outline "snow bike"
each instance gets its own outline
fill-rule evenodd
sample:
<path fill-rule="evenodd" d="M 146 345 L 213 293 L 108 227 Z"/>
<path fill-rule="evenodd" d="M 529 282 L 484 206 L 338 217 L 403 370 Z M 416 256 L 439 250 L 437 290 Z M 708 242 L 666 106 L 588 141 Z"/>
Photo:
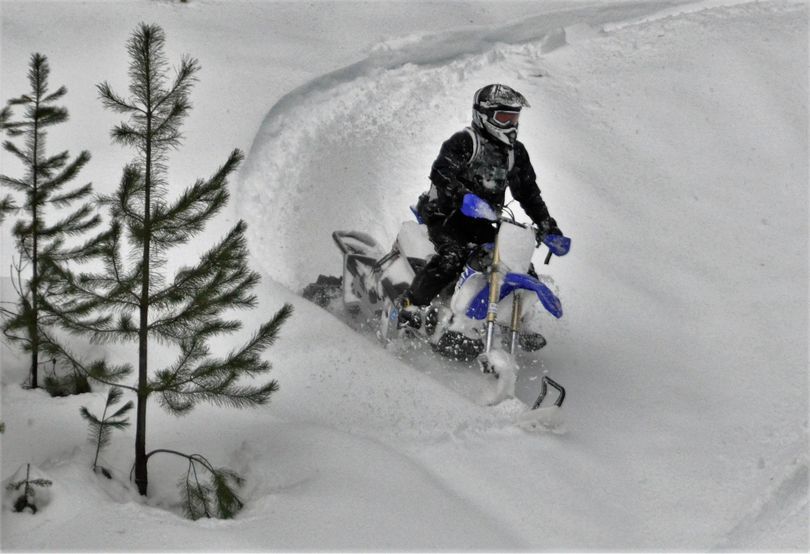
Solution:
<path fill-rule="evenodd" d="M 342 298 L 344 304 L 351 312 L 363 314 L 376 325 L 378 338 L 384 343 L 404 335 L 415 335 L 428 341 L 436 352 L 457 359 L 477 359 L 481 370 L 498 378 L 498 389 L 490 404 L 513 395 L 518 368 L 514 358 L 517 350 L 533 351 L 545 347 L 546 341 L 540 331 L 543 310 L 558 319 L 563 315 L 560 300 L 534 273 L 531 260 L 536 244 L 535 228 L 519 223 L 505 208 L 500 215 L 486 201 L 468 192 L 463 199 L 461 211 L 465 216 L 489 221 L 498 228 L 495 243 L 471 248 L 465 269 L 455 285 L 442 292 L 425 311 L 424 323 L 418 331 L 397 328 L 398 315 L 394 301 L 407 289 L 416 273 L 435 252 L 425 226 L 416 221 L 404 221 L 391 249 L 385 252 L 369 234 L 355 231 L 334 231 L 333 238 L 343 255 Z M 570 250 L 571 239 L 558 235 L 549 235 L 542 240 L 549 249 L 546 264 L 552 255 L 563 256 Z M 541 392 L 532 409 L 540 407 L 550 386 L 558 391 L 555 406 L 562 406 L 566 389 L 546 375 L 541 381 Z"/>

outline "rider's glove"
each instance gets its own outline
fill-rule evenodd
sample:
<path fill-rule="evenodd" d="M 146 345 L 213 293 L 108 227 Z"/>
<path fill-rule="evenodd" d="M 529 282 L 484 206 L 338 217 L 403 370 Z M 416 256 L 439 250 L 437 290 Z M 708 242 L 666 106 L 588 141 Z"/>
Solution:
<path fill-rule="evenodd" d="M 542 243 L 544 238 L 549 235 L 563 235 L 554 218 L 550 217 L 538 224 L 536 232 L 536 243 L 538 246 Z"/>

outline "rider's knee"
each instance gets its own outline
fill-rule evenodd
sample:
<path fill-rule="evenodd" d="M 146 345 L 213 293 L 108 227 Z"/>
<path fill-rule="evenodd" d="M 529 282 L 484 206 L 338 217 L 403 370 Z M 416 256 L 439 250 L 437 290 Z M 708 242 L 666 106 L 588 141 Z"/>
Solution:
<path fill-rule="evenodd" d="M 460 272 L 463 268 L 465 260 L 465 252 L 462 246 L 454 244 L 445 244 L 440 247 L 438 252 L 439 262 L 439 266 L 443 273 L 450 274 L 454 274 Z"/>

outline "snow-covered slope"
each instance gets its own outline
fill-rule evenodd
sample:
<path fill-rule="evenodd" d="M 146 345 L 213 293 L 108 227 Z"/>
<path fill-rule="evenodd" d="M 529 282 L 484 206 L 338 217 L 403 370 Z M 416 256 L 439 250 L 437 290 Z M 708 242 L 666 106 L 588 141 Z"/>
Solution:
<path fill-rule="evenodd" d="M 271 240 L 262 224 L 254 234 L 267 273 L 284 284 L 298 289 L 324 269 L 324 253 L 332 229 L 356 226 L 380 237 L 391 237 L 426 184 L 431 163 L 442 140 L 470 122 L 471 98 L 477 84 L 500 77 L 524 88 L 537 86 L 542 76 L 541 56 L 573 41 L 596 35 L 601 23 L 653 13 L 667 3 L 632 3 L 572 9 L 537 16 L 485 31 L 479 28 L 429 36 L 414 35 L 376 47 L 367 59 L 316 79 L 288 94 L 273 107 L 260 128 L 245 167 L 239 195 L 246 213 L 259 222 L 270 216 L 284 239 Z M 547 132 L 535 123 L 542 114 L 535 110 L 526 122 L 522 134 Z M 319 222 L 314 232 L 298 232 L 313 222 Z M 334 260 L 330 269 L 336 272 L 339 265 Z M 528 59 L 522 68 L 514 64 Z"/>
<path fill-rule="evenodd" d="M 328 236 L 333 229 L 358 228 L 389 242 L 426 182 L 426 174 L 442 140 L 468 122 L 471 93 L 483 83 L 501 81 L 518 88 L 534 104 L 521 121 L 521 135 L 537 167 L 546 200 L 564 230 L 574 238 L 574 252 L 548 269 L 560 288 L 567 315 L 561 329 L 550 329 L 551 345 L 543 355 L 545 365 L 569 385 L 570 447 L 588 445 L 600 464 L 578 466 L 592 488 L 589 503 L 601 517 L 618 498 L 628 513 L 591 537 L 580 536 L 576 546 L 705 546 L 724 541 L 735 521 L 760 501 L 761 487 L 807 474 L 807 132 L 806 5 L 781 3 L 729 6 L 600 30 L 597 12 L 565 14 L 545 28 L 546 17 L 534 23 L 535 40 L 459 56 L 454 36 L 441 46 L 456 54 L 448 64 L 434 51 L 410 64 L 367 64 L 347 69 L 327 87 L 310 87 L 264 120 L 242 182 L 247 217 L 272 222 L 281 238 L 262 227 L 252 240 L 270 276 L 297 289 L 320 272 L 338 273 L 340 259 Z M 548 544 L 560 519 L 536 532 Z M 526 482 L 506 492 L 498 481 L 502 497 L 516 499 Z M 782 515 L 789 519 L 797 505 L 788 499 Z M 554 547 L 570 546 L 564 532 Z M 566 468 L 577 467 L 566 448 Z"/>
<path fill-rule="evenodd" d="M 236 188 L 234 208 L 214 234 L 236 216 L 248 219 L 256 265 L 266 273 L 256 323 L 289 300 L 297 311 L 268 355 L 282 388 L 268 409 L 243 412 L 203 406 L 184 419 L 170 418 L 152 407 L 149 445 L 199 451 L 246 476 L 246 509 L 233 521 L 188 522 L 164 509 L 176 510 L 175 480 L 184 469 L 169 459 L 150 464 L 151 496 L 146 506 L 127 485 L 132 434 L 117 435 L 104 458 L 119 480 L 103 483 L 85 468 L 92 456 L 77 407 L 103 404 L 101 393 L 57 401 L 16 386 L 25 364 L 3 358 L 3 479 L 29 460 L 54 479 L 53 502 L 37 517 L 2 512 L 2 547 L 13 550 L 583 550 L 807 549 L 808 430 L 807 287 L 807 6 L 803 3 L 706 3 L 656 15 L 663 4 L 625 2 L 614 4 L 543 5 L 544 17 L 430 35 L 428 25 L 374 48 L 367 59 L 322 66 L 328 74 L 287 88 L 261 125 Z M 567 315 L 546 332 L 551 344 L 529 365 L 526 388 L 541 364 L 567 385 L 567 435 L 527 434 L 510 423 L 522 404 L 514 400 L 493 408 L 480 405 L 476 392 L 492 384 L 473 370 L 417 353 L 395 356 L 279 284 L 296 291 L 320 273 L 337 273 L 341 261 L 329 235 L 336 228 L 357 228 L 388 242 L 420 191 L 441 141 L 468 122 L 472 92 L 484 83 L 508 82 L 526 95 L 534 106 L 522 117 L 521 130 L 552 212 L 574 241 L 574 251 L 547 268 L 560 290 Z"/>

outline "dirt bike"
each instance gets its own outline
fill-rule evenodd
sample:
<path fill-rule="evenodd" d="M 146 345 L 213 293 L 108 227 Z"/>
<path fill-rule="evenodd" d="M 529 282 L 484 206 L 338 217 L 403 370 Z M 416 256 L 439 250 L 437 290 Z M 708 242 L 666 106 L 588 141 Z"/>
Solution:
<path fill-rule="evenodd" d="M 355 231 L 334 231 L 333 238 L 343 255 L 343 273 L 340 290 L 344 306 L 352 312 L 364 315 L 376 328 L 377 337 L 384 343 L 403 338 L 419 338 L 427 341 L 439 354 L 458 359 L 477 359 L 480 369 L 498 378 L 498 387 L 491 404 L 513 395 L 518 369 L 515 356 L 518 350 L 536 351 L 547 344 L 540 327 L 544 324 L 543 312 L 557 318 L 563 317 L 560 299 L 535 274 L 531 261 L 537 243 L 535 227 L 517 222 L 507 207 L 498 214 L 486 201 L 468 192 L 463 198 L 460 210 L 467 217 L 489 221 L 497 230 L 495 243 L 471 246 L 465 268 L 457 282 L 437 296 L 424 311 L 424 324 L 417 330 L 397 328 L 398 314 L 395 301 L 410 285 L 414 276 L 435 252 L 425 226 L 416 221 L 404 221 L 391 249 L 386 251 L 368 234 Z M 569 252 L 571 239 L 560 235 L 546 235 L 542 241 L 549 249 L 546 264 L 552 255 L 563 256 Z M 566 389 L 546 375 L 541 379 L 541 392 L 531 409 L 540 408 L 550 386 L 559 392 L 554 406 L 562 406 Z"/>

